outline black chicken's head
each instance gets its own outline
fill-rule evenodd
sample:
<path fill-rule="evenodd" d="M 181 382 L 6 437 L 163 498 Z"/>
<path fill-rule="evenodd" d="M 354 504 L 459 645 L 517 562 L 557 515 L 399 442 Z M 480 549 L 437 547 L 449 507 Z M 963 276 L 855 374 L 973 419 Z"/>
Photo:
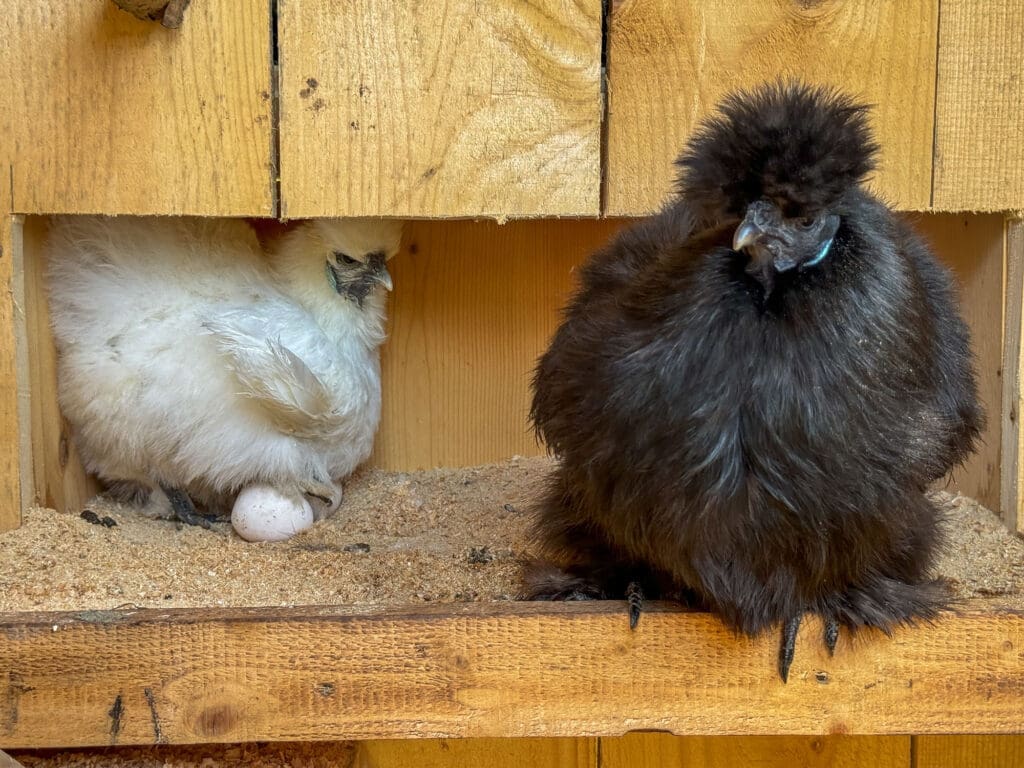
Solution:
<path fill-rule="evenodd" d="M 680 169 L 679 192 L 707 226 L 738 219 L 732 249 L 750 256 L 748 271 L 769 289 L 776 273 L 817 265 L 825 259 L 847 208 L 847 197 L 873 168 L 877 148 L 868 125 L 867 107 L 831 88 L 783 80 L 725 97 L 716 114 L 704 121 L 677 162 Z"/>

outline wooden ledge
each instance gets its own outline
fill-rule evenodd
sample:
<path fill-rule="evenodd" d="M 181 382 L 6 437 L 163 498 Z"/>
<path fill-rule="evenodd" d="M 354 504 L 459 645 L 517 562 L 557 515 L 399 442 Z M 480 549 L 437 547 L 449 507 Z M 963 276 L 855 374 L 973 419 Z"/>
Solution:
<path fill-rule="evenodd" d="M 489 603 L 378 609 L 324 608 L 25 613 L 0 616 L 0 749 L 101 745 L 431 737 L 614 735 L 651 728 L 679 734 L 863 734 L 1006 733 L 1024 731 L 1024 613 L 974 604 L 929 626 L 897 631 L 890 639 L 876 632 L 841 638 L 835 658 L 828 658 L 820 643 L 820 624 L 809 620 L 802 629 L 788 685 L 775 676 L 776 637 L 737 638 L 713 616 L 652 604 L 635 632 L 629 631 L 623 602 L 570 604 Z"/>

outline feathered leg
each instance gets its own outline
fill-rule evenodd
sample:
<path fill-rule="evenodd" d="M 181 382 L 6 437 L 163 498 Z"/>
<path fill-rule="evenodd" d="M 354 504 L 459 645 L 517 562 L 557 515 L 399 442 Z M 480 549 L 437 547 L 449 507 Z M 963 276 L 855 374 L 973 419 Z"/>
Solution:
<path fill-rule="evenodd" d="M 195 525 L 207 529 L 211 529 L 211 523 L 217 519 L 213 516 L 206 516 L 199 513 L 188 494 L 184 491 L 161 484 L 161 489 L 167 497 L 178 520 L 189 525 Z"/>

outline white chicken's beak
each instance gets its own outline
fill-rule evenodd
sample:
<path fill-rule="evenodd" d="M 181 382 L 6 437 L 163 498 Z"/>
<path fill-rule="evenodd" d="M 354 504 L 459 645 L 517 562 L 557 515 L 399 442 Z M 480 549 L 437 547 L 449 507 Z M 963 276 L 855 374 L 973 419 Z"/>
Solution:
<path fill-rule="evenodd" d="M 393 283 L 392 278 L 386 267 L 382 266 L 376 277 L 379 282 L 384 286 L 387 291 L 393 291 Z"/>

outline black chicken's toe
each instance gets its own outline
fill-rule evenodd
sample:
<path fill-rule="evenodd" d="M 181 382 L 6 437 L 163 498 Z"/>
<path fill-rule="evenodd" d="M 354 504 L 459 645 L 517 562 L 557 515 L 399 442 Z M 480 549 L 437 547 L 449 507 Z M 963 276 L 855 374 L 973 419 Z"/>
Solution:
<path fill-rule="evenodd" d="M 642 587 L 638 582 L 632 581 L 627 586 L 625 595 L 629 608 L 629 613 L 630 629 L 634 631 L 639 621 L 645 597 Z"/>
<path fill-rule="evenodd" d="M 840 626 L 837 620 L 831 616 L 824 619 L 824 641 L 830 656 L 834 655 L 836 646 L 840 632 Z"/>
<path fill-rule="evenodd" d="M 795 642 L 797 634 L 801 621 L 801 617 L 797 616 L 784 622 L 782 629 L 781 641 L 778 662 L 778 669 L 780 677 L 785 684 L 788 680 L 788 675 L 795 653 Z"/>

